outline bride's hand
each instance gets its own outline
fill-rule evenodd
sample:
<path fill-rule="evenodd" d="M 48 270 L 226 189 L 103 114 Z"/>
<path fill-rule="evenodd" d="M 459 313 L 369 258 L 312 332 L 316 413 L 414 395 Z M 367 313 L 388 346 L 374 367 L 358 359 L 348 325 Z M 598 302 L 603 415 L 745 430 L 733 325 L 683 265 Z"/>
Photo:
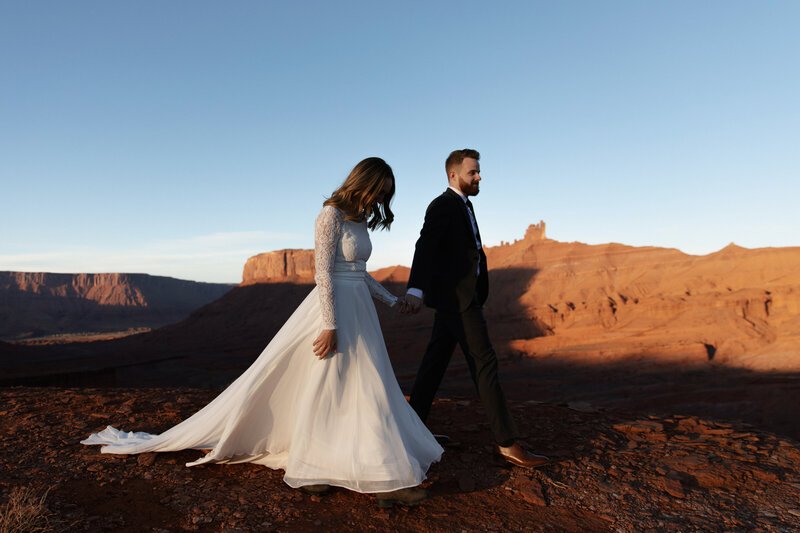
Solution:
<path fill-rule="evenodd" d="M 408 305 L 404 297 L 400 296 L 397 300 L 394 306 L 393 306 L 396 311 L 402 314 L 407 314 L 408 312 Z"/>
<path fill-rule="evenodd" d="M 313 343 L 314 353 L 319 359 L 322 359 L 330 353 L 335 353 L 337 345 L 337 336 L 335 328 L 330 330 L 323 330 Z"/>

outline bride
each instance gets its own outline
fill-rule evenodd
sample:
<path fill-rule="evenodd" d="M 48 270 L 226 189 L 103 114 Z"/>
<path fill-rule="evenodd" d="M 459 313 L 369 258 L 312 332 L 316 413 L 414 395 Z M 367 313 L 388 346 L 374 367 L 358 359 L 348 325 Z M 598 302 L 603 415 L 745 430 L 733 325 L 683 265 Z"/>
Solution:
<path fill-rule="evenodd" d="M 372 249 L 367 229 L 389 229 L 394 217 L 389 205 L 396 188 L 391 166 L 375 156 L 358 163 L 340 187 L 326 200 L 315 224 L 315 247 L 316 285 L 251 366 L 214 400 L 189 418 L 161 434 L 121 431 L 110 426 L 80 442 L 87 445 L 102 444 L 102 453 L 128 454 L 196 449 L 211 450 L 187 467 L 207 463 L 256 463 L 285 471 L 284 480 L 289 486 L 320 494 L 335 486 L 363 493 L 376 493 L 378 506 L 415 505 L 428 498 L 425 490 L 419 487 L 431 463 L 439 460 L 443 450 L 406 401 L 393 374 L 372 298 L 399 308 L 405 305 L 366 272 L 366 262 Z"/>

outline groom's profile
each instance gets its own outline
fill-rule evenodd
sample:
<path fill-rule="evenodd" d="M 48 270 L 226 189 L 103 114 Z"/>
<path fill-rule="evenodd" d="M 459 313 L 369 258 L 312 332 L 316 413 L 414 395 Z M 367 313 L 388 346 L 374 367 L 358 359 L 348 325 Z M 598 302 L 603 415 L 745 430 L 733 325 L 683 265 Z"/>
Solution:
<path fill-rule="evenodd" d="M 460 345 L 485 410 L 501 456 L 514 465 L 531 468 L 547 464 L 548 458 L 527 452 L 519 445 L 517 429 L 498 379 L 498 360 L 490 341 L 482 307 L 488 296 L 488 280 L 487 263 L 473 207 L 468 197 L 478 195 L 480 188 L 480 154 L 472 148 L 452 151 L 445 163 L 449 187 L 428 206 L 420 236 L 417 241 L 409 279 L 406 300 L 413 312 L 418 311 L 422 303 L 436 310 L 431 337 L 420 365 L 410 397 L 410 404 L 423 421 L 427 419 L 432 403 L 456 346 Z"/>

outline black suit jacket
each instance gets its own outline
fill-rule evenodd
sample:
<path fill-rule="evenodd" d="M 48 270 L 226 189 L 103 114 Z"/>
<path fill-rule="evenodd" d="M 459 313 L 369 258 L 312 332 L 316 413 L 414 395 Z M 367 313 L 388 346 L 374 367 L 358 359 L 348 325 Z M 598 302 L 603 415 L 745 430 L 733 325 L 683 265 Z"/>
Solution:
<path fill-rule="evenodd" d="M 451 312 L 464 312 L 477 295 L 479 305 L 483 305 L 488 295 L 488 281 L 486 257 L 482 249 L 478 250 L 465 201 L 456 192 L 449 188 L 428 206 L 420 236 L 416 244 L 414 257 L 407 287 L 421 289 L 424 294 L 424 303 L 440 311 Z M 480 262 L 480 275 L 476 272 Z"/>

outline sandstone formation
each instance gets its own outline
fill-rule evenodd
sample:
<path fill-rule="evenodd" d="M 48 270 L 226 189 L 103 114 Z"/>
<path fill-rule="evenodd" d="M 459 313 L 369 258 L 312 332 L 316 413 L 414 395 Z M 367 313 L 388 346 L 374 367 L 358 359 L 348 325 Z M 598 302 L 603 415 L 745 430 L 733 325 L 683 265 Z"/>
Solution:
<path fill-rule="evenodd" d="M 712 361 L 759 369 L 800 369 L 800 271 L 794 267 L 800 262 L 800 248 L 769 248 L 749 250 L 732 244 L 716 253 L 695 257 L 674 249 L 628 246 L 614 243 L 599 245 L 561 242 L 547 238 L 545 221 L 528 227 L 524 239 L 487 248 L 492 290 L 487 307 L 494 326 L 504 329 L 500 339 L 512 350 L 531 356 L 598 356 L 608 359 L 643 355 L 652 361 L 666 358 L 686 362 Z M 245 267 L 243 284 L 274 281 L 313 283 L 313 250 L 282 250 L 251 257 Z M 395 265 L 372 273 L 380 282 L 403 284 L 408 278 L 409 268 Z"/>
<path fill-rule="evenodd" d="M 259 254 L 248 259 L 243 270 L 242 284 L 246 285 L 256 283 L 279 282 L 313 282 L 314 270 L 314 250 L 287 249 Z"/>
<path fill-rule="evenodd" d="M 183 319 L 194 309 L 218 298 L 231 289 L 231 285 L 203 283 L 143 274 L 70 274 L 15 272 L 0 272 L 0 339 L 18 339 L 51 334 L 125 330 L 130 328 L 157 327 Z"/>
<path fill-rule="evenodd" d="M 250 285 L 258 283 L 277 283 L 281 282 L 302 283 L 313 283 L 315 271 L 314 251 L 302 249 L 286 249 L 259 254 L 248 259 L 244 267 L 241 285 Z M 410 268 L 398 265 L 377 270 L 371 273 L 378 281 L 401 282 L 407 280 Z"/>
<path fill-rule="evenodd" d="M 391 267 L 387 267 L 370 272 L 373 278 L 382 283 L 395 283 L 404 284 L 407 282 L 410 272 L 410 268 L 403 266 L 393 266 Z M 403 293 L 402 288 L 396 291 L 398 295 Z"/>
<path fill-rule="evenodd" d="M 627 246 L 619 244 L 589 245 L 526 237 L 517 243 L 487 249 L 489 263 L 498 279 L 516 269 L 530 280 L 517 301 L 528 317 L 544 327 L 547 336 L 514 341 L 514 349 L 530 355 L 568 355 L 618 357 L 635 354 L 695 361 L 699 358 L 754 369 L 800 370 L 800 271 L 795 266 L 800 263 L 800 247 L 747 249 L 731 245 L 715 253 L 703 256 L 692 256 L 673 249 Z M 503 290 L 496 282 L 492 288 Z"/>

